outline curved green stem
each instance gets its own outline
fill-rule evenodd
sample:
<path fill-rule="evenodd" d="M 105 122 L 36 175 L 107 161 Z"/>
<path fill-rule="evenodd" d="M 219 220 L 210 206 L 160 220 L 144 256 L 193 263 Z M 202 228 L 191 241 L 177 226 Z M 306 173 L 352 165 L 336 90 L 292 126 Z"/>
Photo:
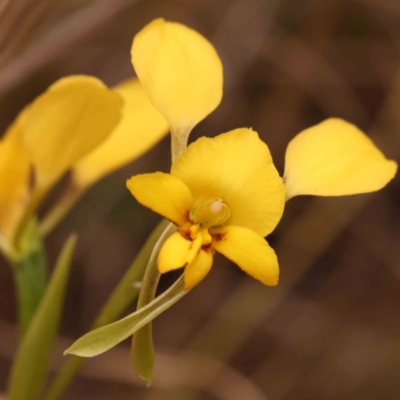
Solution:
<path fill-rule="evenodd" d="M 150 385 L 154 366 L 155 358 L 152 337 L 152 323 L 150 322 L 135 333 L 132 339 L 131 356 L 132 365 L 138 376 L 144 380 Z M 153 250 L 148 263 L 141 288 L 137 306 L 137 310 L 145 306 L 154 300 L 160 276 L 157 267 L 157 258 L 161 248 L 167 239 L 177 228 L 171 223 L 160 237 Z"/>

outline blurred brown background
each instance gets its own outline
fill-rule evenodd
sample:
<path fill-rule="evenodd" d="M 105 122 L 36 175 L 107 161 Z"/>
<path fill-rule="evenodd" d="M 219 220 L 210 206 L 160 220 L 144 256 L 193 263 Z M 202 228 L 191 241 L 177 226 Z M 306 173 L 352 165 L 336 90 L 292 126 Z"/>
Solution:
<path fill-rule="evenodd" d="M 64 399 L 223 400 L 396 400 L 400 398 L 400 177 L 379 193 L 338 198 L 300 197 L 290 201 L 279 227 L 269 239 L 280 259 L 281 279 L 278 288 L 265 288 L 218 256 L 211 273 L 203 283 L 154 323 L 157 364 L 153 388 L 147 389 L 134 376 L 129 363 L 129 342 L 88 362 Z M 282 172 L 286 144 L 297 132 L 330 116 L 343 117 L 364 129 L 389 158 L 400 159 L 400 2 L 396 0 L 173 0 L 0 0 L 0 127 L 2 132 L 21 108 L 59 77 L 71 74 L 93 74 L 111 85 L 134 75 L 130 60 L 130 44 L 135 33 L 152 19 L 160 16 L 187 24 L 205 35 L 217 48 L 225 68 L 224 100 L 217 110 L 196 128 L 190 139 L 214 135 L 241 126 L 253 127 L 269 145 L 277 167 Z M 80 240 L 71 278 L 61 335 L 54 361 L 55 369 L 62 363 L 61 353 L 71 339 L 83 334 L 158 220 L 157 216 L 137 204 L 125 188 L 125 179 L 135 173 L 169 169 L 169 138 L 165 139 L 146 156 L 95 185 L 46 243 L 51 266 L 70 230 L 78 230 Z M 0 391 L 4 388 L 16 342 L 14 297 L 11 272 L 1 259 L 0 272 Z M 175 276 L 165 276 L 161 289 L 167 287 Z"/>

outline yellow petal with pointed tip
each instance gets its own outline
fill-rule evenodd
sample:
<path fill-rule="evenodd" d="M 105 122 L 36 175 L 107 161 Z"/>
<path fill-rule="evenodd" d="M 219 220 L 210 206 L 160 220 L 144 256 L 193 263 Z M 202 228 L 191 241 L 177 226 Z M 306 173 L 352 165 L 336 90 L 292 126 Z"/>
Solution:
<path fill-rule="evenodd" d="M 230 210 L 231 216 L 225 224 L 245 227 L 255 231 L 264 237 L 273 230 L 281 218 L 285 202 L 285 190 L 282 180 L 273 164 L 269 150 L 266 144 L 260 140 L 257 133 L 248 128 L 240 128 L 213 138 L 201 138 L 190 145 L 177 160 L 171 169 L 171 174 L 182 180 L 189 188 L 193 194 L 196 204 L 207 198 L 222 198 Z"/>
<path fill-rule="evenodd" d="M 213 262 L 213 257 L 211 251 L 200 250 L 196 257 L 193 261 L 186 265 L 184 273 L 184 289 L 189 290 L 198 284 L 203 280 L 210 270 Z"/>
<path fill-rule="evenodd" d="M 121 97 L 107 88 L 102 82 L 95 78 L 87 76 L 71 76 L 59 80 L 29 106 L 21 119 L 21 128 L 23 132 L 25 145 L 30 158 L 35 168 L 38 186 L 47 188 L 63 175 L 71 166 L 105 140 L 116 125 L 120 117 L 122 104 Z"/>
<path fill-rule="evenodd" d="M 397 170 L 397 163 L 387 159 L 368 137 L 354 125 L 340 119 L 332 118 L 305 130 L 299 134 L 289 143 L 286 153 L 284 179 L 288 198 L 301 195 L 337 196 L 371 192 L 381 189 L 393 178 Z"/>
<path fill-rule="evenodd" d="M 181 226 L 188 221 L 188 216 L 193 205 L 193 197 L 188 187 L 181 181 L 175 177 L 161 172 L 137 175 L 130 178 L 127 182 L 127 187 L 138 202 L 169 220 L 178 226 Z"/>
<path fill-rule="evenodd" d="M 0 142 L 0 234 L 10 242 L 12 241 L 19 221 L 27 205 L 29 198 L 29 182 L 30 168 L 29 161 L 22 142 L 22 136 L 18 121 L 18 118 L 9 128 L 4 137 Z"/>
<path fill-rule="evenodd" d="M 132 161 L 138 158 L 152 147 L 168 133 L 168 125 L 166 121 L 158 111 L 154 108 L 142 86 L 137 79 L 131 79 L 117 86 L 114 91 L 122 96 L 124 103 L 122 111 L 122 117 L 117 126 L 105 141 L 76 164 L 73 170 L 73 178 L 75 183 L 80 187 L 87 187 L 104 176 Z"/>
<path fill-rule="evenodd" d="M 159 254 L 157 262 L 158 269 L 160 273 L 165 273 L 177 269 L 184 267 L 187 263 L 187 262 L 193 242 L 183 237 L 180 232 L 174 232 L 167 240 L 162 247 Z"/>
<path fill-rule="evenodd" d="M 273 286 L 277 285 L 279 278 L 279 270 L 278 261 L 274 250 L 270 247 L 265 239 L 251 230 L 245 228 L 234 226 L 229 226 L 221 229 L 219 238 L 213 241 L 212 248 L 239 266 L 244 272 L 268 286 Z"/>
<path fill-rule="evenodd" d="M 167 22 L 162 19 L 156 19 L 140 31 L 134 38 L 131 52 L 133 65 L 138 77 L 148 94 L 153 104 L 169 123 L 173 134 L 187 136 L 195 125 L 215 109 L 220 103 L 222 96 L 223 75 L 221 61 L 213 46 L 201 35 L 195 31 L 179 23 Z"/>

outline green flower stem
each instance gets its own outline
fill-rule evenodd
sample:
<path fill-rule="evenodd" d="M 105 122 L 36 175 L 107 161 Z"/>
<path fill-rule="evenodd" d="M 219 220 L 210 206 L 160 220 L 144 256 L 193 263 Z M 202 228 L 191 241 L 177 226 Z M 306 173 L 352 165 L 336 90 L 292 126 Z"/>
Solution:
<path fill-rule="evenodd" d="M 40 235 L 44 238 L 60 223 L 78 201 L 86 192 L 86 188 L 82 188 L 78 186 L 72 182 L 66 189 L 60 199 L 49 212 L 40 223 L 39 228 Z"/>
<path fill-rule="evenodd" d="M 141 282 L 152 251 L 160 236 L 165 230 L 170 222 L 163 220 L 153 231 L 147 240 L 145 244 L 127 271 L 101 311 L 91 328 L 94 329 L 110 323 L 118 319 L 126 309 L 137 297 L 139 293 L 139 289 L 134 286 L 134 282 Z M 66 389 L 84 362 L 86 358 L 71 356 L 52 383 L 43 400 L 57 400 Z"/>
<path fill-rule="evenodd" d="M 13 268 L 16 289 L 18 309 L 18 317 L 20 329 L 22 335 L 26 332 L 46 289 L 47 283 L 47 270 L 43 244 L 38 234 L 35 220 L 31 219 L 26 225 L 24 231 L 22 232 L 19 244 L 20 251 L 11 260 Z"/>
<path fill-rule="evenodd" d="M 132 339 L 131 354 L 132 366 L 140 378 L 146 381 L 149 386 L 151 383 L 151 379 L 154 367 L 155 359 L 152 337 L 152 324 L 151 322 L 136 332 Z M 161 236 L 154 248 L 148 263 L 141 288 L 137 306 L 137 310 L 145 306 L 154 300 L 160 276 L 157 267 L 157 258 L 161 248 L 167 239 L 177 228 L 171 223 Z"/>

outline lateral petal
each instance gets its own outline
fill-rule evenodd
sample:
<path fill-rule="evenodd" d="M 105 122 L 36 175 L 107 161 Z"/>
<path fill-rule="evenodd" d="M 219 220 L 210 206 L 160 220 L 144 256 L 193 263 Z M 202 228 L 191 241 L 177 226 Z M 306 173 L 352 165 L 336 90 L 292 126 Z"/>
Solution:
<path fill-rule="evenodd" d="M 193 242 L 183 237 L 180 232 L 175 232 L 169 237 L 162 247 L 159 254 L 157 262 L 158 269 L 160 273 L 165 273 L 177 269 L 184 267 L 187 263 L 188 258 Z"/>
<path fill-rule="evenodd" d="M 226 257 L 239 266 L 244 272 L 268 286 L 274 286 L 278 284 L 279 276 L 279 270 L 278 261 L 274 250 L 270 247 L 265 239 L 250 229 L 234 226 L 227 226 L 219 231 L 219 238 L 213 241 L 212 245 L 213 249 Z"/>
<path fill-rule="evenodd" d="M 171 175 L 160 172 L 144 174 L 131 177 L 127 182 L 127 187 L 138 202 L 164 217 L 172 222 L 177 226 L 181 226 L 188 221 L 188 216 L 193 205 L 193 197 L 190 190 L 181 180 Z"/>
<path fill-rule="evenodd" d="M 371 192 L 381 189 L 395 176 L 397 169 L 397 162 L 386 159 L 382 153 L 366 135 L 354 125 L 338 118 L 331 118 L 301 132 L 289 143 L 286 153 L 284 181 L 288 198 L 300 195 L 337 196 Z"/>

